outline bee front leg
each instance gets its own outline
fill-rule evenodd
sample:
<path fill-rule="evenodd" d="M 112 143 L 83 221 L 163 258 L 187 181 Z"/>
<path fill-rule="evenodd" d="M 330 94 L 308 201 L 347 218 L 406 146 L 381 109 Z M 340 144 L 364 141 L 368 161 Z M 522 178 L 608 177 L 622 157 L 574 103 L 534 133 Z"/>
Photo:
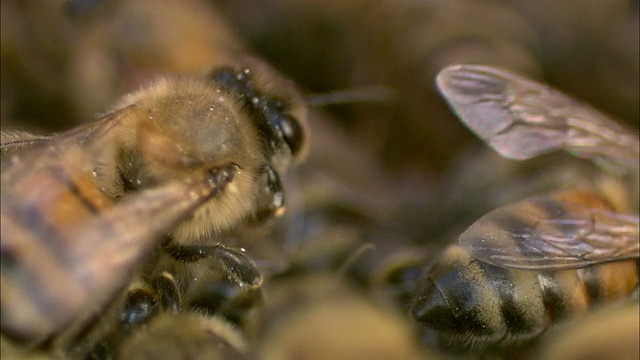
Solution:
<path fill-rule="evenodd" d="M 256 213 L 253 220 L 260 223 L 272 218 L 281 216 L 284 212 L 285 206 L 285 196 L 281 178 L 275 169 L 269 165 L 264 165 L 261 170 L 261 175 L 260 179 L 261 183 L 260 191 L 258 194 L 258 205 Z"/>
<path fill-rule="evenodd" d="M 250 259 L 242 252 L 218 243 L 214 245 L 175 245 L 169 241 L 164 243 L 162 249 L 178 261 L 185 262 L 194 262 L 206 258 L 213 258 L 219 261 L 227 276 L 242 287 L 247 286 L 251 288 L 256 288 L 260 286 L 262 282 L 262 276 Z"/>

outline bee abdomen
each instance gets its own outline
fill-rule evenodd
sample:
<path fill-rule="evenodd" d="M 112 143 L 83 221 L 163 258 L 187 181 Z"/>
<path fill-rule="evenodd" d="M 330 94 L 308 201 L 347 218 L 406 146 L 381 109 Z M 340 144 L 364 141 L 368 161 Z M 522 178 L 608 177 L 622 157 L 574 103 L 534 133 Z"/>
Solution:
<path fill-rule="evenodd" d="M 638 285 L 638 269 L 636 260 L 626 260 L 595 265 L 577 269 L 572 269 L 553 272 L 549 271 L 538 274 L 543 293 L 545 306 L 550 323 L 555 323 L 579 316 L 598 304 L 610 302 L 628 296 Z"/>
<path fill-rule="evenodd" d="M 77 245 L 70 233 L 78 224 L 98 216 L 111 202 L 94 187 L 90 175 L 56 166 L 45 166 L 34 170 L 17 185 L 12 186 L 12 193 L 3 193 L 2 228 L 2 247 L 0 256 L 2 261 L 2 285 L 7 291 L 2 292 L 2 333 L 17 339 L 40 340 L 58 331 L 77 313 L 77 305 L 87 297 L 89 285 L 82 281 L 71 281 L 77 261 L 73 249 Z M 34 187 L 32 182 L 45 182 L 48 186 Z"/>
<path fill-rule="evenodd" d="M 638 274 L 636 261 L 623 261 L 591 266 L 585 268 L 550 272 L 543 272 L 507 269 L 480 262 L 459 246 L 451 246 L 432 264 L 427 276 L 418 289 L 412 304 L 412 314 L 424 327 L 425 341 L 435 343 L 448 348 L 461 350 L 470 348 L 505 347 L 519 344 L 539 335 L 556 322 L 580 315 L 596 304 L 627 296 L 638 284 Z"/>
<path fill-rule="evenodd" d="M 507 343 L 518 343 L 542 333 L 547 326 L 542 292 L 535 273 L 523 271 L 512 271 L 480 262 L 459 246 L 450 246 L 429 269 L 427 277 L 418 290 L 412 306 L 412 315 L 426 327 L 425 335 L 428 342 L 435 342 L 448 348 L 461 349 L 476 348 Z"/>

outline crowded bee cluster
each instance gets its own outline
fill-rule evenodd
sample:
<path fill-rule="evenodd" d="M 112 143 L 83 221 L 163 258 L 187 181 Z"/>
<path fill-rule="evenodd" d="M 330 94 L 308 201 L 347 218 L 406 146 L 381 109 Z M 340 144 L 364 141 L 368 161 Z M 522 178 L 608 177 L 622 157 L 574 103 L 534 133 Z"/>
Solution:
<path fill-rule="evenodd" d="M 362 0 L 336 1 L 110 0 L 2 1 L 1 277 L 1 356 L 7 359 L 431 359 L 638 358 L 639 157 L 638 122 L 638 2 L 598 0 L 586 6 L 572 2 L 501 0 L 474 1 Z"/>

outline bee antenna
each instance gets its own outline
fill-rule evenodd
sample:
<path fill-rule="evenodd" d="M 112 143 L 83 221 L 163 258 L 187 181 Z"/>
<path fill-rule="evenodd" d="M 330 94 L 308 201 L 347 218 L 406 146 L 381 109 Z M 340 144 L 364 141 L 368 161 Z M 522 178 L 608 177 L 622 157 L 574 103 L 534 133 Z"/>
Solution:
<path fill-rule="evenodd" d="M 396 91 L 387 87 L 380 85 L 375 85 L 373 86 L 359 87 L 332 91 L 327 93 L 313 94 L 307 95 L 305 98 L 305 103 L 311 106 L 316 106 L 339 105 L 359 103 L 394 103 L 398 97 Z"/>

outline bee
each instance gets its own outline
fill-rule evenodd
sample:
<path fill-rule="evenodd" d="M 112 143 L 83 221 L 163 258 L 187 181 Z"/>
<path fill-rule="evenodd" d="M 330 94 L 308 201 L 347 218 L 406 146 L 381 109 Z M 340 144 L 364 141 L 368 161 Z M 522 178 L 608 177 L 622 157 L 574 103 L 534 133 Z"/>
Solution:
<path fill-rule="evenodd" d="M 395 169 L 394 174 L 415 173 L 418 168 L 432 172 L 441 171 L 451 155 L 450 149 L 460 143 L 460 125 L 450 120 L 452 116 L 426 81 L 440 69 L 453 61 L 486 61 L 528 73 L 540 70 L 529 45 L 535 43 L 535 37 L 525 19 L 504 3 L 494 3 L 489 6 L 472 1 L 445 2 L 364 0 L 323 2 L 305 1 L 273 0 L 257 4 L 242 1 L 218 3 L 222 12 L 226 14 L 252 49 L 279 66 L 306 88 L 320 93 L 337 89 L 366 87 L 380 85 L 394 91 L 394 99 L 377 104 L 332 106 L 328 109 L 352 141 L 356 140 L 370 153 L 380 158 L 384 166 Z"/>
<path fill-rule="evenodd" d="M 205 78 L 180 77 L 159 79 L 146 88 L 125 97 L 114 110 L 94 121 L 57 135 L 34 136 L 18 132 L 3 132 L 2 137 L 2 294 L 2 333 L 16 339 L 42 345 L 73 325 L 95 315 L 130 281 L 133 271 L 150 259 L 152 251 L 161 244 L 164 252 L 185 263 L 209 257 L 217 259 L 230 277 L 243 286 L 257 287 L 263 278 L 243 251 L 220 244 L 216 237 L 245 221 L 259 221 L 279 215 L 284 211 L 284 195 L 280 175 L 291 163 L 304 155 L 306 142 L 305 111 L 293 84 L 274 75 L 275 70 L 250 57 L 244 65 L 221 67 Z"/>
<path fill-rule="evenodd" d="M 450 246 L 430 264 L 414 295 L 411 310 L 413 317 L 423 325 L 425 339 L 452 349 L 510 347 L 535 338 L 555 323 L 578 316 L 596 305 L 627 296 L 638 288 L 638 262 L 639 236 L 637 207 L 630 204 L 632 198 L 623 191 L 638 192 L 638 137 L 595 110 L 549 87 L 492 67 L 475 65 L 458 65 L 445 68 L 437 77 L 437 85 L 450 105 L 466 125 L 501 155 L 509 159 L 526 160 L 550 152 L 561 150 L 593 162 L 606 170 L 600 184 L 587 184 L 524 200 L 495 209 L 479 219 L 460 235 L 457 245 Z"/>
<path fill-rule="evenodd" d="M 219 317 L 189 312 L 174 314 L 163 313 L 151 320 L 145 327 L 136 331 L 126 338 L 116 352 L 116 358 L 131 359 L 248 359 L 248 344 L 244 337 L 235 327 Z"/>
<path fill-rule="evenodd" d="M 427 351 L 420 346 L 414 337 L 412 324 L 399 314 L 363 296 L 337 276 L 317 273 L 273 283 L 264 307 L 259 315 L 253 336 L 256 340 L 254 345 L 255 357 L 262 359 L 289 359 L 293 358 L 316 359 L 355 359 L 364 358 L 387 359 L 420 359 L 427 358 Z"/>
<path fill-rule="evenodd" d="M 541 339 L 541 345 L 536 352 L 537 358 L 552 358 L 562 360 L 591 358 L 598 359 L 612 358 L 619 359 L 637 359 L 640 355 L 639 345 L 640 331 L 640 306 L 636 297 L 597 310 L 578 320 L 561 325 L 545 334 Z"/>
<path fill-rule="evenodd" d="M 78 317 L 86 316 L 109 301 L 109 295 L 121 288 L 123 279 L 129 278 L 133 266 L 147 256 L 157 244 L 157 239 L 199 206 L 220 191 L 233 176 L 235 164 L 194 171 L 193 177 L 182 183 L 174 182 L 140 192 L 115 204 L 95 187 L 92 181 L 88 155 L 78 148 L 63 149 L 52 144 L 37 159 L 26 155 L 10 167 L 7 160 L 2 162 L 2 203 L 1 280 L 4 291 L 1 296 L 2 322 L 2 335 L 23 341 L 41 342 L 69 325 Z M 139 220 L 148 220 L 146 224 L 139 224 Z"/>
<path fill-rule="evenodd" d="M 188 298 L 183 294 L 173 275 L 164 272 L 149 284 L 137 284 L 129 290 L 119 316 L 119 324 L 105 337 L 94 348 L 88 357 L 93 358 L 183 358 L 187 357 L 206 358 L 243 358 L 249 349 L 244 335 L 236 324 L 229 321 L 224 315 L 209 311 L 205 308 L 191 305 Z M 243 289 L 252 293 L 258 292 L 262 289 Z"/>
<path fill-rule="evenodd" d="M 166 359 L 199 358 L 243 358 L 248 350 L 248 345 L 239 329 L 218 315 L 210 315 L 197 309 L 185 308 L 184 299 L 175 278 L 171 274 L 164 272 L 154 280 L 152 284 L 137 283 L 131 287 L 122 306 L 119 310 L 118 323 L 111 331 L 101 338 L 87 356 L 88 359 L 109 359 L 113 358 L 144 359 L 162 358 Z"/>

